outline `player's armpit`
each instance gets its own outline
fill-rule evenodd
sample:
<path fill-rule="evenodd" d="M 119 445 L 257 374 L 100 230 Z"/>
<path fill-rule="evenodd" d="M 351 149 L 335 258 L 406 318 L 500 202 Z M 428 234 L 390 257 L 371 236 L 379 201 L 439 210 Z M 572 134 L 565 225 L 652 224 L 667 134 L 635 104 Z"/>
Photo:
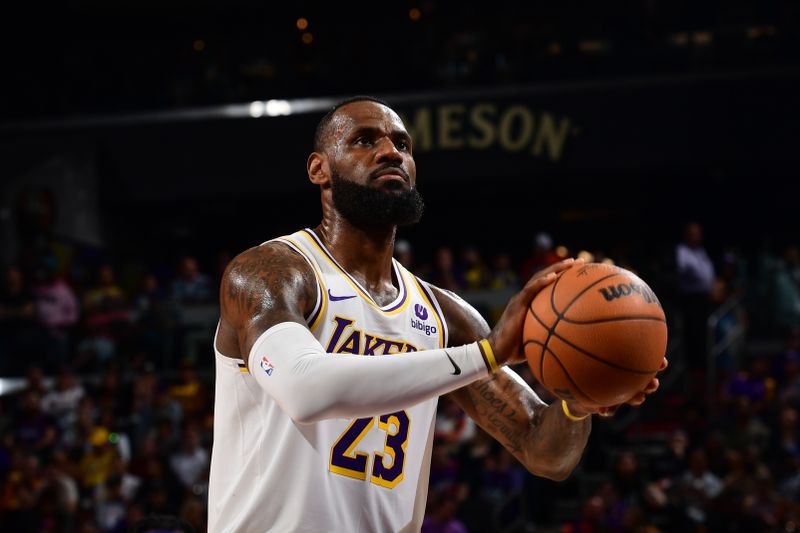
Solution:
<path fill-rule="evenodd" d="M 240 357 L 246 361 L 254 343 L 264 331 L 281 322 L 295 322 L 305 324 L 304 316 L 316 303 L 316 279 L 312 269 L 305 259 L 285 244 L 274 242 L 249 249 L 235 257 L 226 268 L 220 287 L 220 303 L 221 317 L 217 343 L 218 350 L 227 355 Z"/>
<path fill-rule="evenodd" d="M 591 430 L 591 417 L 577 422 L 569 419 L 563 412 L 559 401 L 547 406 L 516 373 L 505 367 L 500 372 L 488 378 L 471 384 L 455 391 L 449 395 L 478 425 L 490 434 L 508 450 L 531 472 L 537 475 L 555 480 L 562 480 L 568 477 L 580 460 Z"/>

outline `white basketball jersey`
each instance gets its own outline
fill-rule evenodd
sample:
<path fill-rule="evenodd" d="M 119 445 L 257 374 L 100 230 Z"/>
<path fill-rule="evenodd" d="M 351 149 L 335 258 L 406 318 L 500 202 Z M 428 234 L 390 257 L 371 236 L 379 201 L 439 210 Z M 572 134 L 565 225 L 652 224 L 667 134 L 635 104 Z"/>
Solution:
<path fill-rule="evenodd" d="M 216 350 L 216 383 L 213 445 L 209 492 L 209 532 L 392 532 L 420 530 L 425 508 L 437 398 L 391 413 L 377 413 L 371 418 L 331 419 L 307 425 L 297 425 L 259 385 L 247 371 L 242 360 L 227 357 Z M 312 230 L 306 229 L 275 240 L 287 244 L 302 255 L 314 269 L 318 284 L 316 306 L 306 319 L 310 330 L 328 353 L 349 353 L 376 356 L 403 357 L 404 352 L 447 347 L 447 329 L 439 306 L 428 287 L 393 259 L 394 276 L 400 291 L 397 299 L 382 307 L 336 261 Z M 314 394 L 314 390 L 298 390 L 296 394 Z M 259 367 L 250 371 L 270 371 Z"/>

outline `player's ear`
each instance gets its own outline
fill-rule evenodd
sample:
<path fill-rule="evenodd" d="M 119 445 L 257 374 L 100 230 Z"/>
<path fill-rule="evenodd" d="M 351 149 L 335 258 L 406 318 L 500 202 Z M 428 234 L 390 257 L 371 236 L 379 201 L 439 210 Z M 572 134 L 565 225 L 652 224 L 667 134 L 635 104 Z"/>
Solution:
<path fill-rule="evenodd" d="M 329 183 L 330 179 L 330 170 L 327 156 L 318 152 L 312 152 L 309 156 L 307 162 L 307 172 L 311 182 L 318 185 L 325 185 Z"/>

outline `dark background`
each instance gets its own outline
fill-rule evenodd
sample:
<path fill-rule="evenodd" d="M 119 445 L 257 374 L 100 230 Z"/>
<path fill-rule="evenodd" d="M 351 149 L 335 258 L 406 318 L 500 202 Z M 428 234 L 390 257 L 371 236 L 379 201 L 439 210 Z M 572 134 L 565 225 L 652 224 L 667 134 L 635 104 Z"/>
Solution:
<path fill-rule="evenodd" d="M 354 93 L 380 94 L 409 115 L 418 107 L 483 102 L 503 108 L 519 104 L 571 120 L 580 133 L 568 139 L 560 161 L 497 149 L 417 151 L 420 185 L 429 206 L 422 225 L 402 231 L 426 250 L 445 240 L 461 246 L 489 232 L 498 246 L 524 256 L 534 231 L 545 228 L 585 247 L 610 247 L 624 239 L 638 244 L 676 240 L 685 221 L 700 218 L 719 244 L 737 242 L 757 247 L 767 234 L 780 241 L 794 236 L 798 126 L 798 7 L 792 1 L 715 3 L 625 2 L 609 6 L 503 2 L 473 6 L 444 2 L 412 2 L 364 7 L 306 4 L 276 6 L 244 1 L 229 3 L 124 3 L 113 6 L 89 2 L 55 9 L 31 8 L 9 18 L 3 49 L 4 98 L 0 104 L 2 158 L 5 177 L 28 173 L 44 158 L 78 153 L 96 171 L 103 243 L 147 253 L 148 247 L 172 248 L 176 241 L 238 250 L 284 231 L 316 223 L 319 217 L 315 191 L 305 180 L 304 164 L 319 111 L 283 117 L 220 118 L 217 106 L 261 100 L 321 97 L 325 102 Z M 299 16 L 307 17 L 314 42 L 307 46 L 295 24 Z M 419 20 L 410 19 L 410 9 L 419 9 Z"/>
<path fill-rule="evenodd" d="M 659 392 L 640 409 L 623 408 L 612 420 L 597 419 L 584 461 L 568 481 L 556 484 L 529 474 L 479 434 L 448 446 L 437 433 L 428 515 L 450 512 L 474 531 L 576 531 L 579 526 L 623 532 L 622 513 L 633 513 L 631 531 L 792 531 L 800 521 L 800 313 L 784 314 L 785 295 L 800 297 L 800 185 L 800 2 L 793 0 L 562 2 L 446 2 L 348 3 L 344 2 L 146 1 L 5 5 L 0 25 L 0 266 L 20 265 L 25 291 L 12 304 L 31 302 L 43 271 L 60 276 L 77 296 L 82 315 L 67 326 L 46 330 L 31 312 L 29 338 L 20 337 L 16 321 L 3 322 L 0 373 L 25 378 L 1 379 L 0 412 L 0 523 L 15 531 L 97 531 L 104 517 L 120 515 L 106 531 L 122 531 L 152 512 L 180 516 L 200 531 L 205 529 L 207 466 L 213 427 L 213 374 L 209 349 L 218 314 L 215 291 L 226 262 L 240 250 L 320 221 L 318 194 L 303 169 L 317 121 L 334 101 L 357 93 L 384 97 L 402 114 L 415 134 L 418 183 L 427 204 L 422 223 L 398 231 L 413 246 L 415 267 L 430 268 L 435 251 L 450 245 L 460 270 L 463 250 L 473 244 L 492 271 L 499 251 L 511 254 L 513 275 L 531 254 L 534 235 L 544 230 L 573 255 L 584 249 L 638 271 L 660 297 L 668 316 L 670 365 Z M 690 315 L 677 292 L 674 250 L 688 221 L 702 223 L 709 257 L 717 269 L 715 294 L 698 305 L 700 329 L 722 348 L 716 369 L 704 368 L 708 353 L 691 360 L 684 337 Z M 683 434 L 692 453 L 705 454 L 714 474 L 736 488 L 718 500 L 693 498 L 688 455 L 673 454 L 672 439 Z M 130 441 L 132 452 L 119 472 L 93 485 L 82 477 L 81 466 L 99 450 L 116 457 L 120 448 L 112 437 Z M 520 280 L 506 280 L 498 287 L 460 287 L 491 321 Z M 196 256 L 207 291 L 194 302 L 182 295 L 178 260 Z M 178 480 L 171 459 L 206 452 L 206 463 L 189 483 Z M 73 478 L 81 504 L 70 512 L 50 504 L 63 496 L 51 477 Z M 98 490 L 115 486 L 119 474 L 142 482 L 137 494 L 119 503 Z M 82 393 L 56 411 L 30 408 L 29 403 L 64 390 Z M 120 331 L 98 331 L 91 319 L 110 310 Z M 465 416 L 443 399 L 439 415 L 462 424 Z M 108 264 L 117 277 L 110 287 L 97 281 L 98 266 Z M 705 329 L 705 307 L 717 307 L 718 326 Z M 605 507 L 595 522 L 582 513 L 600 499 Z M 667 500 L 660 507 L 647 499 L 656 483 Z M 695 505 L 712 517 L 698 522 L 685 511 Z M 92 309 L 90 295 L 110 295 Z M 112 350 L 90 341 L 113 339 Z"/>

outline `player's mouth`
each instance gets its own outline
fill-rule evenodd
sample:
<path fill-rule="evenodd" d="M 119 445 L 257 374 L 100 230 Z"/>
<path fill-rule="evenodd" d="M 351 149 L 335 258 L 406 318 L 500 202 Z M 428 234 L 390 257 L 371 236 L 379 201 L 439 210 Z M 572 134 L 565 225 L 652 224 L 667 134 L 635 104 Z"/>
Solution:
<path fill-rule="evenodd" d="M 393 187 L 404 186 L 410 186 L 410 178 L 404 169 L 397 167 L 391 167 L 382 169 L 372 174 L 371 179 L 379 185 L 388 184 Z"/>

